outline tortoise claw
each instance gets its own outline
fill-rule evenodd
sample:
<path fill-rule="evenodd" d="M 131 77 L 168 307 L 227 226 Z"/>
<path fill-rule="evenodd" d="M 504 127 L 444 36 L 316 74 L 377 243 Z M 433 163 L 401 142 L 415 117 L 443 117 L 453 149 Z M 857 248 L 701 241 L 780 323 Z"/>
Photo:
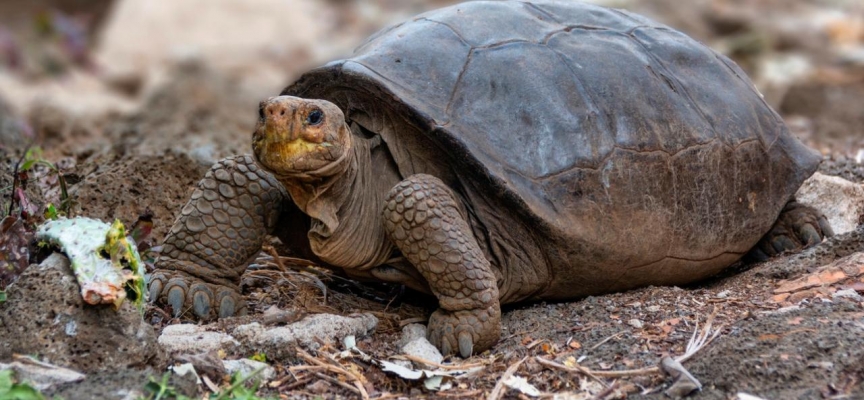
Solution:
<path fill-rule="evenodd" d="M 191 310 L 190 317 L 203 321 L 245 314 L 245 302 L 240 294 L 235 289 L 225 286 L 205 282 L 184 273 L 178 271 L 162 270 L 151 275 L 149 286 L 150 301 L 157 304 L 169 305 L 175 318 L 185 315 L 187 311 Z"/>
<path fill-rule="evenodd" d="M 192 309 L 197 318 L 202 319 L 209 319 L 212 306 L 212 301 L 213 297 L 212 292 L 205 284 L 199 283 L 192 286 L 191 294 L 192 300 Z"/>
<path fill-rule="evenodd" d="M 179 285 L 175 285 L 168 290 L 167 298 L 167 302 L 171 307 L 173 311 L 173 315 L 175 318 L 180 316 L 182 314 L 185 301 L 185 290 L 181 287 Z"/>
<path fill-rule="evenodd" d="M 470 333 L 464 331 L 459 333 L 458 338 L 458 343 L 460 355 L 464 358 L 467 358 L 471 356 L 473 352 L 473 338 Z"/>
<path fill-rule="evenodd" d="M 822 241 L 822 237 L 817 229 L 811 224 L 807 223 L 799 226 L 797 233 L 802 242 L 805 247 L 809 247 L 817 244 Z"/>
<path fill-rule="evenodd" d="M 781 235 L 773 238 L 771 242 L 774 248 L 777 253 L 781 253 L 785 251 L 790 251 L 798 249 L 800 246 L 787 236 Z"/>
<path fill-rule="evenodd" d="M 243 300 L 237 298 L 238 296 L 235 292 L 227 291 L 222 291 L 219 296 L 219 318 L 224 318 L 236 315 L 243 315 L 242 311 L 245 311 L 245 308 L 240 311 L 242 312 L 237 312 L 237 306 L 238 302 Z"/>
<path fill-rule="evenodd" d="M 800 204 L 793 200 L 786 205 L 772 228 L 750 252 L 747 256 L 748 261 L 763 261 L 787 251 L 798 251 L 821 243 L 824 238 L 832 236 L 834 233 L 824 215 L 814 208 Z"/>
<path fill-rule="evenodd" d="M 481 352 L 491 347 L 497 340 L 500 334 L 498 327 L 500 323 L 500 312 L 496 305 L 487 309 L 462 310 L 453 312 L 442 309 L 436 310 L 430 318 L 427 329 L 427 335 L 430 342 L 441 350 L 442 354 L 446 356 L 457 352 L 461 357 L 466 358 L 477 352 Z"/>

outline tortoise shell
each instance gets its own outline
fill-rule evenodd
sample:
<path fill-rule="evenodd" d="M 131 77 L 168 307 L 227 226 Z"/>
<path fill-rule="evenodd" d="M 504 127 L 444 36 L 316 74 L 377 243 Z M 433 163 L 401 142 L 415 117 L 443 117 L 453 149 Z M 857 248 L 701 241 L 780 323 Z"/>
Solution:
<path fill-rule="evenodd" d="M 474 228 L 496 263 L 515 253 L 528 255 L 514 275 L 535 274 L 537 278 L 506 278 L 543 282 L 512 295 L 513 299 L 570 297 L 651 284 L 678 284 L 708 276 L 739 259 L 769 230 L 785 203 L 815 170 L 821 158 L 791 136 L 780 117 L 766 103 L 742 70 L 732 61 L 678 31 L 629 12 L 574 2 L 477 1 L 461 4 L 423 14 L 373 35 L 348 58 L 310 71 L 282 92 L 288 95 L 331 100 L 343 109 L 347 120 L 368 134 L 380 136 L 403 177 L 422 172 L 440 177 L 465 199 Z"/>

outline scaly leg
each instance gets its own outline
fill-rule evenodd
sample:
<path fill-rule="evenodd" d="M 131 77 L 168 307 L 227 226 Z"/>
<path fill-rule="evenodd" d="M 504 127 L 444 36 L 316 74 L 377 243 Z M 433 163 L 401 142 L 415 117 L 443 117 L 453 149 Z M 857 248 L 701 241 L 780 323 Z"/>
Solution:
<path fill-rule="evenodd" d="M 748 254 L 748 258 L 754 261 L 762 261 L 786 251 L 797 251 L 821 243 L 823 239 L 834 235 L 833 231 L 824 215 L 811 207 L 800 204 L 793 199 L 786 205 L 772 228 Z"/>
<path fill-rule="evenodd" d="M 429 175 L 419 174 L 412 176 L 396 185 L 389 193 L 383 213 L 385 227 L 391 240 L 428 282 L 433 294 L 438 298 L 440 308 L 433 313 L 428 324 L 428 337 L 445 355 L 458 351 L 464 357 L 490 348 L 500 337 L 500 315 L 499 294 L 496 279 L 490 264 L 479 247 L 467 222 L 460 213 L 455 196 L 441 180 Z"/>
<path fill-rule="evenodd" d="M 149 292 L 151 301 L 172 306 L 175 317 L 181 315 L 190 307 L 196 317 L 203 320 L 245 314 L 246 306 L 239 289 L 240 278 L 248 264 L 260 249 L 266 235 L 273 230 L 281 211 L 282 204 L 288 197 L 282 185 L 271 175 L 256 165 L 251 155 L 226 158 L 216 163 L 200 182 L 164 240 L 161 254 L 156 261 L 157 270 L 149 278 Z"/>

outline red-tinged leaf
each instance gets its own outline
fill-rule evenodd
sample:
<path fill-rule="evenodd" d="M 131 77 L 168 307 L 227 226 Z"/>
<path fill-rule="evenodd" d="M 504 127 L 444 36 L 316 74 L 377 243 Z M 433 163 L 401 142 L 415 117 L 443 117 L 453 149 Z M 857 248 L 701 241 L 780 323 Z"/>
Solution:
<path fill-rule="evenodd" d="M 22 220 L 13 216 L 9 216 L 0 221 L 0 289 L 4 288 L 17 279 L 18 275 L 26 269 L 29 264 L 29 242 L 32 240 L 33 232 L 29 231 Z"/>
<path fill-rule="evenodd" d="M 143 252 L 152 246 L 149 239 L 153 229 L 153 213 L 148 208 L 143 214 L 139 215 L 138 219 L 132 226 L 130 230 L 130 235 L 137 245 L 138 252 Z"/>

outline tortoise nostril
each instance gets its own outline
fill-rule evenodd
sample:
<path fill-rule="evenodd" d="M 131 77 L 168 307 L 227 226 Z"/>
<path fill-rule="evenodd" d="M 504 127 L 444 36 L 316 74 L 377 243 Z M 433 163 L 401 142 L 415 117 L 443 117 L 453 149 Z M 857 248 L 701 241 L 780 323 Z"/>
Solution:
<path fill-rule="evenodd" d="M 280 112 L 280 115 L 283 116 L 284 116 L 285 112 L 285 111 L 283 108 Z"/>

